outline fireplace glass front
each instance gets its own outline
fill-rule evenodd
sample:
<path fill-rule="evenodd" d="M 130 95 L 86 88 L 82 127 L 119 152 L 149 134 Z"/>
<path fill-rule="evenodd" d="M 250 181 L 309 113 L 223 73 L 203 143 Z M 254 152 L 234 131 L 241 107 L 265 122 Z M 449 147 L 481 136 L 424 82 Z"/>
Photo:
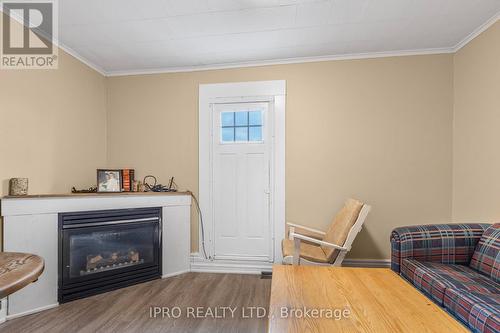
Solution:
<path fill-rule="evenodd" d="M 113 226 L 98 227 L 81 229 L 75 229 L 67 232 L 69 247 L 69 278 L 72 279 L 108 271 L 145 264 L 153 265 L 155 261 L 154 250 L 154 241 L 156 233 L 155 225 L 147 223 L 140 225 L 130 225 L 117 227 Z"/>
<path fill-rule="evenodd" d="M 161 211 L 157 209 L 135 209 L 127 210 L 64 214 L 60 218 L 60 276 L 59 301 L 62 302 L 117 288 L 158 277 L 160 273 L 160 235 Z"/>

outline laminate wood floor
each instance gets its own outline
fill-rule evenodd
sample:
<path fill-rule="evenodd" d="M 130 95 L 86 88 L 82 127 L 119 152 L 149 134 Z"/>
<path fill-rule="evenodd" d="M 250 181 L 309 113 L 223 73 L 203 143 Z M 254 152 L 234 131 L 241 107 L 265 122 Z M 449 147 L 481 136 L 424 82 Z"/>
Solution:
<path fill-rule="evenodd" d="M 59 332 L 71 333 L 82 332 L 209 332 L 266 332 L 268 317 L 259 318 L 255 315 L 258 310 L 252 310 L 253 306 L 268 309 L 271 285 L 271 279 L 262 279 L 257 275 L 188 273 L 175 277 L 153 281 L 63 304 L 56 308 L 20 318 L 10 320 L 0 326 L 0 332 L 48 332 L 52 333 Z M 180 309 L 181 313 L 180 318 L 170 318 L 159 315 L 151 317 L 152 307 L 166 307 L 170 309 L 177 307 L 170 315 L 178 315 Z M 234 311 L 234 317 L 231 316 L 231 310 L 226 309 L 226 318 L 212 318 L 222 315 L 224 310 L 220 307 L 231 307 Z M 200 314 L 204 318 L 191 318 Z M 251 311 L 254 311 L 254 316 L 250 319 Z"/>

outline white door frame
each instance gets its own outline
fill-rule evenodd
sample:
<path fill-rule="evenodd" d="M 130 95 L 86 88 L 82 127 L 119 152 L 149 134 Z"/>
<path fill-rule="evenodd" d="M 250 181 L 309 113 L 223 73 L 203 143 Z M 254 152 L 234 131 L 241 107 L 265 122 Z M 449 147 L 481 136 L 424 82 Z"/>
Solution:
<path fill-rule="evenodd" d="M 213 258 L 213 206 L 212 183 L 212 104 L 217 103 L 244 102 L 270 102 L 274 110 L 274 118 L 271 122 L 273 127 L 271 131 L 274 136 L 272 143 L 274 153 L 271 173 L 274 180 L 273 185 L 273 194 L 271 198 L 271 216 L 274 263 L 282 263 L 281 241 L 285 235 L 285 115 L 286 81 L 282 80 L 275 81 L 264 81 L 229 83 L 213 84 L 200 84 L 199 89 L 199 189 L 200 205 L 203 216 L 205 235 L 205 248 L 209 257 Z M 202 246 L 202 236 L 200 227 L 199 238 L 199 254 L 203 253 Z"/>

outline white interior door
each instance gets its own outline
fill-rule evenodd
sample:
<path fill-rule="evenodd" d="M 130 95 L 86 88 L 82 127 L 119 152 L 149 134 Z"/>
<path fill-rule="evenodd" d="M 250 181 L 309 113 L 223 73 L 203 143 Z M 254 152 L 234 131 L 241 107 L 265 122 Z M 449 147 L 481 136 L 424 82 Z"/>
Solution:
<path fill-rule="evenodd" d="M 272 161 L 272 127 L 269 121 L 273 120 L 271 103 L 261 102 L 259 103 L 231 103 L 213 104 L 212 112 L 212 168 L 213 182 L 212 186 L 213 200 L 213 253 L 215 259 L 227 259 L 273 261 L 273 232 L 270 207 L 272 195 L 271 177 Z"/>

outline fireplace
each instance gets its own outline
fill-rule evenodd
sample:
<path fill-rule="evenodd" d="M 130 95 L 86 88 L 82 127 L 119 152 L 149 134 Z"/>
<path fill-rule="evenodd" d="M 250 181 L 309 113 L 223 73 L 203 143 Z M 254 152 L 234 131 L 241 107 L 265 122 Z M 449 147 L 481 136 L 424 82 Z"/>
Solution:
<path fill-rule="evenodd" d="M 161 208 L 138 208 L 130 209 L 68 213 L 59 213 L 59 280 L 58 299 L 61 303 L 155 279 L 161 277 Z"/>

